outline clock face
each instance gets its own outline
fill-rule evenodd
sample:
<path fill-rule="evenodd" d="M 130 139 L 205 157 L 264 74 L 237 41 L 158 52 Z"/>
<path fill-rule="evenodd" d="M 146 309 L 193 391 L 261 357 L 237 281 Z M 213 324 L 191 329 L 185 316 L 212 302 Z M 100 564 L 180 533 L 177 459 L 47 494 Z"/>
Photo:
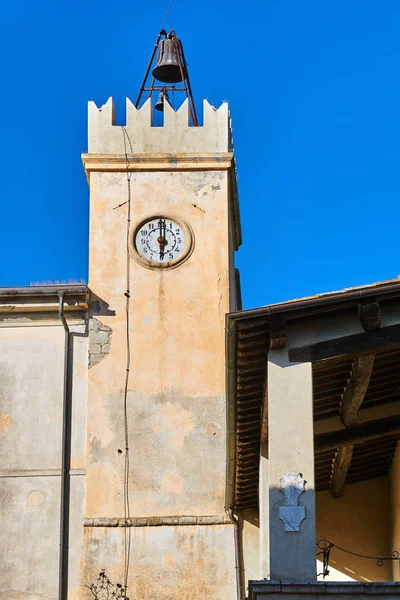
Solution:
<path fill-rule="evenodd" d="M 160 216 L 147 220 L 137 229 L 134 241 L 137 252 L 143 258 L 156 265 L 162 266 L 176 260 L 183 254 L 185 247 L 185 232 L 183 227 L 173 220 L 166 217 Z"/>

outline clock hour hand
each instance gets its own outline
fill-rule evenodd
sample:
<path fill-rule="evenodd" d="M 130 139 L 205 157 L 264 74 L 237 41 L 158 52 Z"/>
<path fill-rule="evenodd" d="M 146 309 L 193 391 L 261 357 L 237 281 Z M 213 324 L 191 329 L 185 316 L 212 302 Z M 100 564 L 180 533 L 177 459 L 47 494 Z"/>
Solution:
<path fill-rule="evenodd" d="M 165 232 L 165 223 L 164 226 L 164 232 L 163 229 L 163 223 L 162 218 L 160 218 L 159 223 L 159 236 L 157 240 L 159 244 L 160 252 L 160 260 L 164 260 L 164 249 L 166 245 Z"/>

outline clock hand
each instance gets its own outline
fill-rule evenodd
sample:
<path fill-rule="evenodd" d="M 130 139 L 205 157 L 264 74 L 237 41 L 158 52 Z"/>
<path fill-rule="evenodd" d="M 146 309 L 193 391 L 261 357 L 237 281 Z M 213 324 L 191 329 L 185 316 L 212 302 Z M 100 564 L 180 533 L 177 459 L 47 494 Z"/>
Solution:
<path fill-rule="evenodd" d="M 164 248 L 166 244 L 165 233 L 165 222 L 164 225 L 164 234 L 163 231 L 163 223 L 162 218 L 160 218 L 159 223 L 159 232 L 160 234 L 157 240 L 159 244 L 160 250 L 160 260 L 163 260 L 164 256 Z"/>
<path fill-rule="evenodd" d="M 163 249 L 165 249 L 165 246 L 166 248 L 168 241 L 167 243 L 166 234 L 166 222 L 164 219 L 164 227 L 163 238 L 164 242 L 163 245 Z"/>
<path fill-rule="evenodd" d="M 162 249 L 163 251 L 162 244 L 162 220 L 160 217 L 159 222 L 159 236 L 157 240 L 159 244 L 159 247 L 160 259 L 162 259 L 162 253 L 163 255 Z"/>

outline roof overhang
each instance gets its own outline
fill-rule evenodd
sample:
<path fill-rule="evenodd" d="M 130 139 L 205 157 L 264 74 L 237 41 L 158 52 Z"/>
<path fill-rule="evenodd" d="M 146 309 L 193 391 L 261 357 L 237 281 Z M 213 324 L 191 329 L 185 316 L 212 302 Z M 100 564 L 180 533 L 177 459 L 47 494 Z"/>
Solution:
<path fill-rule="evenodd" d="M 266 383 L 267 356 L 270 348 L 278 347 L 284 340 L 285 330 L 288 325 L 311 320 L 320 315 L 334 319 L 353 312 L 362 319 L 363 314 L 367 322 L 363 324 L 364 328 L 375 327 L 373 320 L 377 315 L 370 315 L 368 311 L 378 305 L 393 302 L 400 299 L 400 280 L 396 279 L 371 285 L 325 294 L 228 314 L 226 318 L 226 363 L 227 419 L 228 427 L 227 450 L 226 507 L 244 509 L 254 507 L 258 501 L 258 467 L 260 442 L 267 440 L 267 418 L 263 413 L 264 399 L 267 393 Z M 334 367 L 336 361 L 348 380 L 346 369 L 350 370 L 354 356 L 342 356 L 330 360 Z M 337 397 L 335 407 L 325 418 L 336 419 L 336 429 L 341 429 L 340 418 L 336 415 L 340 402 L 340 393 Z M 377 362 L 376 370 L 378 377 L 381 367 L 385 352 Z M 329 361 L 325 361 L 324 369 L 330 368 Z M 390 409 L 387 418 L 394 419 L 395 415 L 390 415 Z M 324 377 L 331 377 L 325 371 Z M 392 436 L 391 442 L 398 439 Z M 367 410 L 372 410 L 372 404 Z M 400 353 L 398 357 L 400 367 Z"/>
<path fill-rule="evenodd" d="M 86 285 L 70 284 L 63 284 L 61 285 L 27 286 L 25 287 L 6 287 L 0 288 L 0 316 L 4 318 L 19 313 L 44 313 L 46 314 L 58 312 L 60 298 L 60 294 L 63 294 L 64 302 L 64 309 L 66 313 L 70 313 L 85 312 L 88 308 L 89 290 Z"/>

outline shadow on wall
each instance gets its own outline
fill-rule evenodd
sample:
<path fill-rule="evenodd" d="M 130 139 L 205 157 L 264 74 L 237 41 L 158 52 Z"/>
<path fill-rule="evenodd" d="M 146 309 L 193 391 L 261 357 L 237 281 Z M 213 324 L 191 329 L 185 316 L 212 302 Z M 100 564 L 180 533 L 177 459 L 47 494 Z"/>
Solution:
<path fill-rule="evenodd" d="M 90 316 L 115 316 L 116 314 L 115 310 L 110 309 L 109 304 L 105 301 L 92 292 L 91 291 L 90 300 Z"/>
<path fill-rule="evenodd" d="M 248 582 L 251 580 L 258 580 L 260 576 L 259 528 L 259 515 L 257 509 L 249 509 L 238 514 L 239 522 L 239 528 L 241 539 L 241 546 L 243 550 L 242 579 L 245 586 L 247 597 Z"/>
<path fill-rule="evenodd" d="M 281 487 L 270 489 L 269 498 L 270 524 L 270 555 L 271 577 L 275 579 L 291 579 L 295 580 L 306 579 L 311 580 L 315 578 L 315 564 L 309 558 L 315 556 L 315 532 L 314 519 L 311 517 L 315 494 L 312 488 L 304 489 L 305 482 L 300 473 L 288 472 L 280 480 Z M 241 543 L 243 550 L 243 580 L 246 584 L 250 580 L 256 580 L 268 576 L 268 569 L 267 565 L 261 569 L 260 544 L 260 519 L 257 509 L 241 512 L 240 519 Z"/>

